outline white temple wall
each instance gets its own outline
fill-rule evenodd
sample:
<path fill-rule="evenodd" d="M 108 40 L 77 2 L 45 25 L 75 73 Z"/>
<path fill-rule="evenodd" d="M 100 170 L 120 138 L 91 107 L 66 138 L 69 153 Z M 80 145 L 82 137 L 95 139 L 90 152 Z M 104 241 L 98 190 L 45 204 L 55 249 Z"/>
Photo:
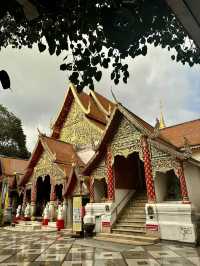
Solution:
<path fill-rule="evenodd" d="M 196 209 L 196 210 L 200 212 L 200 168 L 198 168 L 198 167 L 188 163 L 187 162 L 184 166 L 184 169 L 186 181 L 189 197 L 190 200 Z"/>
<path fill-rule="evenodd" d="M 82 161 L 86 164 L 88 163 L 91 158 L 92 158 L 95 153 L 95 151 L 91 149 L 89 150 L 90 149 L 87 149 L 83 150 L 77 151 L 77 154 Z"/>
<path fill-rule="evenodd" d="M 103 184 L 104 183 L 99 180 L 94 180 L 94 200 L 97 204 L 98 203 L 102 202 L 102 199 L 105 193 L 104 189 L 105 189 Z"/>
<path fill-rule="evenodd" d="M 199 161 L 200 161 L 200 152 L 198 149 L 197 151 L 193 151 L 192 156 L 193 158 Z"/>
<path fill-rule="evenodd" d="M 165 199 L 165 197 L 167 193 L 167 176 L 166 174 L 161 172 L 157 172 L 155 178 L 154 183 L 155 187 L 156 197 L 157 202 L 163 202 Z"/>
<path fill-rule="evenodd" d="M 128 198 L 129 198 L 129 194 L 132 195 L 133 190 L 125 189 L 116 189 L 115 192 L 115 201 L 113 205 L 114 205 L 114 207 L 118 205 L 124 197 Z M 126 196 L 127 194 L 127 197 Z"/>

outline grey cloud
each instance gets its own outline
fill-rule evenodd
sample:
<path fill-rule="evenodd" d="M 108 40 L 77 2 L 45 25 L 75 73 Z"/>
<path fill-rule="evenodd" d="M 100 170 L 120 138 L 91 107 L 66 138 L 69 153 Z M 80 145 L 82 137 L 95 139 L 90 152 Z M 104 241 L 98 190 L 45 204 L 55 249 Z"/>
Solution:
<path fill-rule="evenodd" d="M 121 102 L 131 110 L 149 122 L 155 124 L 155 118 L 159 116 L 159 108 L 160 99 L 162 99 L 164 104 L 164 114 L 167 125 L 197 118 L 200 116 L 198 107 L 199 103 L 199 99 L 198 84 L 200 83 L 199 72 L 199 65 L 191 68 L 172 61 L 167 51 L 157 48 L 150 48 L 149 54 L 145 57 L 139 57 L 134 60 L 128 59 L 129 64 L 130 78 L 127 85 L 121 82 L 117 87 L 110 80 L 109 71 L 105 71 L 101 82 L 96 83 L 96 90 L 112 100 L 110 89 L 112 88 L 118 99 Z M 27 143 L 30 150 L 34 147 L 37 137 L 37 126 L 41 131 L 49 133 L 50 120 L 54 119 L 63 102 L 68 83 L 66 72 L 59 71 L 59 66 L 62 62 L 63 56 L 50 56 L 46 53 L 39 54 L 37 49 L 28 50 L 30 49 L 15 50 L 10 48 L 7 48 L 1 51 L 0 58 L 0 67 L 5 69 L 9 72 L 11 79 L 13 92 L 5 91 L 0 90 L 0 103 L 3 104 L 20 118 L 22 119 L 25 133 L 27 136 Z"/>

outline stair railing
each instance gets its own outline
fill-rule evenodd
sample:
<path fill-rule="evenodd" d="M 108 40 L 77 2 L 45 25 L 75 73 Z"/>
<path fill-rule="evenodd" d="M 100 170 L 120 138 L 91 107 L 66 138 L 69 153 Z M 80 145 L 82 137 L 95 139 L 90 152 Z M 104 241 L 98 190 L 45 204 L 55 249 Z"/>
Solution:
<path fill-rule="evenodd" d="M 127 203 L 133 195 L 135 193 L 135 189 L 134 191 L 128 191 L 124 197 L 122 199 L 114 208 L 111 212 L 111 217 L 113 218 L 114 215 L 114 219 L 112 219 L 112 226 L 114 225 L 115 221 L 116 221 L 118 216 L 123 209 L 123 208 Z"/>

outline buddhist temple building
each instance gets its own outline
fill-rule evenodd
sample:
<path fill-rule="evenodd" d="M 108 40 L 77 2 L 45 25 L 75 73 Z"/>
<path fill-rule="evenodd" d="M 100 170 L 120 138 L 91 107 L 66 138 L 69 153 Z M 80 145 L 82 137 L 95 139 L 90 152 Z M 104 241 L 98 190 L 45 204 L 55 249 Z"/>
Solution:
<path fill-rule="evenodd" d="M 199 120 L 186 123 L 172 127 L 160 129 L 157 127 L 154 128 L 120 104 L 117 104 L 94 155 L 84 169 L 83 174 L 90 177 L 90 197 L 91 205 L 87 204 L 87 212 L 93 214 L 97 211 L 97 214 L 102 213 L 105 209 L 109 210 L 102 217 L 102 223 L 101 233 L 98 238 L 104 240 L 107 238 L 120 237 L 127 237 L 126 234 L 130 234 L 137 235 L 137 240 L 141 236 L 147 235 L 156 236 L 163 239 L 187 242 L 195 242 L 197 238 L 196 225 L 194 222 L 194 206 L 197 213 L 200 207 L 198 192 L 200 181 L 200 163 L 198 159 L 198 144 L 200 143 L 199 132 L 200 134 Z M 107 198 L 103 188 L 107 183 Z M 107 202 L 102 201 L 106 196 Z M 194 125 L 194 132 L 192 129 Z"/>
<path fill-rule="evenodd" d="M 39 132 L 37 143 L 31 157 L 26 166 L 24 173 L 17 182 L 18 189 L 23 195 L 23 207 L 28 201 L 31 205 L 31 214 L 33 218 L 41 217 L 45 206 L 49 201 L 50 207 L 50 220 L 54 221 L 59 202 L 63 202 L 65 209 L 65 226 L 77 231 L 77 203 L 76 199 L 81 198 L 86 211 L 85 220 L 94 220 L 95 226 L 96 238 L 100 240 L 121 240 L 140 241 L 153 243 L 161 239 L 172 240 L 192 243 L 196 243 L 198 239 L 198 214 L 200 210 L 200 198 L 199 194 L 200 180 L 200 119 L 165 128 L 164 121 L 157 120 L 155 128 L 117 102 L 113 102 L 93 91 L 78 93 L 74 86 L 70 85 L 62 107 L 52 127 L 51 136 Z"/>
<path fill-rule="evenodd" d="M 38 140 L 27 167 L 25 173 L 18 183 L 19 188 L 24 192 L 24 196 L 23 207 L 27 202 L 27 194 L 32 196 L 30 200 L 32 216 L 38 217 L 42 216 L 44 208 L 47 202 L 50 202 L 51 211 L 51 215 L 50 219 L 53 220 L 55 216 L 56 208 L 59 202 L 64 202 L 67 209 L 67 226 L 72 226 L 72 194 L 84 194 L 87 202 L 88 191 L 87 186 L 80 177 L 79 174 L 83 170 L 85 165 L 94 154 L 94 149 L 101 137 L 108 122 L 114 106 L 114 104 L 97 93 L 91 91 L 87 94 L 83 92 L 78 94 L 75 87 L 71 85 L 68 90 L 62 107 L 52 127 L 52 133 L 49 137 L 39 132 Z"/>
<path fill-rule="evenodd" d="M 0 156 L 0 188 L 1 194 L 0 192 L 1 198 L 1 208 L 4 208 L 6 204 L 7 206 L 12 205 L 14 210 L 17 206 L 23 199 L 23 197 L 19 191 L 17 185 L 20 180 L 20 179 L 24 174 L 29 161 L 15 158 Z"/>

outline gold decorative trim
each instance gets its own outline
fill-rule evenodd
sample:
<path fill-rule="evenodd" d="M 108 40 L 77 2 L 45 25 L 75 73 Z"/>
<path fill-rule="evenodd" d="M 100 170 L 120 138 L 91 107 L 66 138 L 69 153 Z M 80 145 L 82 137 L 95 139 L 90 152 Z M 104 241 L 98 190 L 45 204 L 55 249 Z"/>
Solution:
<path fill-rule="evenodd" d="M 93 91 L 91 90 L 90 89 L 90 93 L 95 101 L 97 105 L 103 113 L 107 115 L 108 116 L 110 116 L 111 112 L 111 107 L 109 104 L 109 111 L 106 110 L 100 102 Z"/>
<path fill-rule="evenodd" d="M 104 129 L 102 129 L 93 123 L 86 117 L 83 118 L 89 123 L 89 124 L 100 132 L 103 133 L 104 131 Z"/>
<path fill-rule="evenodd" d="M 72 84 L 70 84 L 69 86 L 69 90 L 70 88 L 72 92 L 75 99 L 78 103 L 80 106 L 82 110 L 85 114 L 89 114 L 90 112 L 90 106 L 88 106 L 88 109 L 85 108 L 80 99 L 78 95 L 74 85 Z"/>

